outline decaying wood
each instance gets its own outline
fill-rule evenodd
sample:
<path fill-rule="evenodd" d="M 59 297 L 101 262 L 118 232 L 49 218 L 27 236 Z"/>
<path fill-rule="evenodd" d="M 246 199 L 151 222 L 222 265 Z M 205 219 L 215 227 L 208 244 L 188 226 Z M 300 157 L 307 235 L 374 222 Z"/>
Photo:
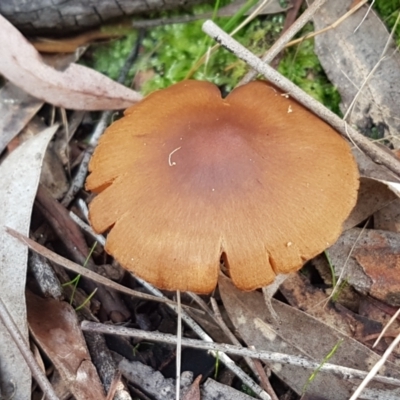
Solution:
<path fill-rule="evenodd" d="M 131 15 L 162 10 L 177 8 L 181 6 L 194 4 L 199 2 L 199 0 L 87 0 L 34 0 L 30 1 L 20 0 L 2 0 L 0 3 L 0 13 L 25 34 L 34 35 L 49 33 L 53 35 L 64 35 L 94 27 L 112 19 L 123 18 Z"/>

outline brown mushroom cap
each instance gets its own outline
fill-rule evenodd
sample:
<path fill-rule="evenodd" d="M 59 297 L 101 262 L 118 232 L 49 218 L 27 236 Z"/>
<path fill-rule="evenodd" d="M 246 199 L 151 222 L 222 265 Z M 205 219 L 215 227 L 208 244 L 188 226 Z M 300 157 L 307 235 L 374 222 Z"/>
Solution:
<path fill-rule="evenodd" d="M 342 224 L 355 204 L 358 186 L 358 170 L 347 143 L 329 126 L 295 101 L 282 94 L 265 82 L 253 82 L 235 89 L 223 100 L 217 87 L 210 83 L 198 81 L 185 81 L 152 94 L 126 111 L 124 117 L 110 126 L 103 136 L 90 163 L 90 175 L 85 186 L 100 193 L 90 204 L 90 221 L 96 232 L 103 232 L 111 227 L 105 248 L 127 269 L 160 288 L 205 293 L 212 291 L 216 286 L 221 255 L 225 260 L 234 284 L 241 290 L 251 290 L 270 284 L 277 273 L 287 273 L 298 270 L 304 262 L 334 243 L 341 231 Z"/>

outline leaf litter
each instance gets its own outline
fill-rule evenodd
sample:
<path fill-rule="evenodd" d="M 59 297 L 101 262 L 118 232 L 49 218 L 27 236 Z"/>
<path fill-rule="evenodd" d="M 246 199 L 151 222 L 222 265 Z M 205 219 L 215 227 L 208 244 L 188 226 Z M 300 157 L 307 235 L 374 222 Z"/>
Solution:
<path fill-rule="evenodd" d="M 31 95 L 56 106 L 71 109 L 91 110 L 124 109 L 141 99 L 141 95 L 95 71 L 83 66 L 72 63 L 62 71 L 57 71 L 44 63 L 39 54 L 34 48 L 4 17 L 0 16 L 0 40 L 2 44 L 2 61 L 0 65 L 0 73 L 13 83 L 21 87 Z"/>
<path fill-rule="evenodd" d="M 28 340 L 28 330 L 26 318 L 26 311 L 24 294 L 27 270 L 27 262 L 28 252 L 26 246 L 17 242 L 4 231 L 5 225 L 27 235 L 29 230 L 32 208 L 40 176 L 42 163 L 47 145 L 59 126 L 55 125 L 43 131 L 35 137 L 18 147 L 0 166 L 0 179 L 2 183 L 0 190 L 0 259 L 2 260 L 0 286 L 1 297 L 26 341 Z M 12 382 L 18 382 L 15 394 L 18 398 L 29 398 L 31 389 L 30 372 L 11 338 L 5 330 L 4 326 L 0 324 L 2 340 L 0 342 L 0 351 L 2 362 L 2 381 L 8 385 Z"/>
<path fill-rule="evenodd" d="M 372 350 L 372 344 L 399 305 L 399 284 L 400 252 L 398 247 L 399 221 L 399 177 L 355 148 L 354 152 L 362 175 L 359 199 L 341 237 L 327 252 L 335 274 L 342 277 L 342 284 L 333 298 L 328 261 L 322 256 L 311 261 L 304 270 L 304 275 L 290 275 L 281 285 L 277 300 L 270 300 L 278 320 L 266 308 L 262 293 L 246 293 L 236 290 L 226 277 L 222 277 L 215 296 L 230 328 L 249 347 L 303 357 L 322 366 L 326 363 L 367 371 L 375 364 L 396 335 L 399 327 L 395 321 L 376 348 Z M 175 331 L 175 319 L 163 305 L 149 301 L 151 297 L 143 293 L 144 288 L 129 276 L 124 277 L 121 285 L 95 273 L 106 274 L 119 265 L 108 266 L 101 245 L 97 245 L 86 270 L 14 232 L 27 245 L 50 260 L 49 268 L 55 268 L 56 278 L 65 284 L 72 278 L 56 265 L 64 265 L 98 283 L 80 284 L 76 295 L 69 285 L 63 287 L 64 300 L 87 297 L 100 283 L 106 288 L 77 313 L 65 302 L 58 300 L 44 300 L 29 293 L 28 321 L 41 352 L 58 371 L 49 377 L 54 387 L 69 391 L 77 398 L 103 398 L 116 374 L 117 360 L 122 371 L 128 364 L 135 374 L 142 368 L 133 363 L 141 363 L 146 370 L 137 388 L 142 393 L 157 381 L 150 378 L 160 371 L 159 380 L 165 385 L 169 376 L 172 390 L 174 374 L 169 372 L 176 352 L 174 346 L 148 343 L 145 339 L 137 340 L 108 335 L 99 342 L 85 334 L 97 372 L 93 366 L 75 314 L 82 319 L 112 323 L 127 322 L 144 330 L 157 330 L 168 333 Z M 33 118 L 45 101 L 68 108 L 80 108 L 83 103 L 86 110 L 124 108 L 141 97 L 114 85 L 115 97 L 106 98 L 107 106 L 99 100 L 107 83 L 95 73 L 85 71 L 85 84 L 95 84 L 84 92 L 65 87 L 69 70 L 80 75 L 81 70 L 68 67 L 59 73 L 52 84 L 40 74 L 44 71 L 54 75 L 57 71 L 49 69 L 15 30 L 1 19 L 0 34 L 15 35 L 18 43 L 26 49 L 25 54 L 15 54 L 8 48 L 8 54 L 16 56 L 26 66 L 28 54 L 35 77 L 18 83 L 42 101 L 29 96 L 9 84 L 12 96 L 4 92 L 3 100 L 15 96 L 16 102 L 2 102 L 7 118 L 0 132 L 0 142 L 5 150 L 11 141 Z M 39 179 L 44 150 L 54 132 L 40 131 L 31 139 L 12 150 L 0 167 L 9 181 L 8 187 L 2 175 L 3 191 L 1 197 L 8 205 L 0 208 L 1 223 L 27 236 L 34 195 Z M 44 182 L 38 194 L 31 227 L 33 237 L 82 265 L 94 240 L 81 231 L 70 218 L 66 207 L 62 207 L 54 198 L 61 198 L 62 194 L 50 194 L 45 187 L 52 184 Z M 322 396 L 330 400 L 349 398 L 360 383 L 360 377 L 344 379 L 332 372 L 324 372 L 324 368 L 307 369 L 272 361 L 264 361 L 274 380 L 278 377 L 285 385 L 273 383 L 280 396 Z M 350 117 L 350 121 L 360 127 L 384 127 L 384 137 L 393 148 L 398 148 L 393 131 L 397 122 L 393 99 L 387 99 L 380 84 L 385 79 L 393 85 L 392 77 L 399 73 L 396 58 L 391 52 L 391 62 L 382 61 L 379 68 L 388 68 L 369 81 Z M 373 13 L 368 19 L 368 30 L 379 36 L 368 49 L 360 45 L 361 57 L 345 43 L 352 38 L 345 23 L 317 38 L 317 47 L 321 49 L 320 39 L 343 46 L 340 56 L 332 50 L 343 74 L 337 85 L 341 91 L 343 76 L 353 77 L 354 60 L 359 68 L 370 72 L 380 57 L 360 67 L 367 50 L 378 54 L 389 39 L 388 32 L 379 28 L 382 22 Z M 13 293 L 7 304 L 20 329 L 26 332 L 27 321 L 24 306 L 24 295 L 27 258 L 26 248 L 3 231 L 0 248 L 3 260 L 11 249 L 19 255 L 11 255 L 13 271 L 4 268 L 1 293 Z M 210 378 L 210 372 L 202 370 L 199 356 L 189 356 L 187 365 L 183 353 L 184 368 L 197 372 L 185 381 L 187 399 L 210 398 L 244 399 L 248 396 Z M 379 372 L 396 379 L 391 383 L 374 380 L 363 391 L 360 398 L 369 399 L 381 398 L 394 399 L 399 397 L 397 349 Z M 217 337 L 227 339 L 210 308 L 196 306 L 185 295 L 183 301 L 192 317 Z M 11 382 L 25 363 L 21 360 L 15 364 L 5 361 L 2 365 L 2 387 Z M 23 398 L 30 398 L 30 373 L 26 369 L 16 388 Z M 10 338 L 0 343 L 9 350 L 1 350 L 2 357 L 21 357 Z M 316 16 L 316 24 L 327 24 L 338 16 L 326 6 L 322 17 Z M 342 99 L 348 105 L 357 92 L 348 84 L 343 86 Z M 353 28 L 368 8 L 364 7 L 348 20 Z M 106 353 L 113 349 L 115 358 L 97 358 L 94 349 L 101 349 Z M 371 94 L 380 98 L 380 107 L 366 116 L 365 109 L 377 106 Z M 361 23 L 356 40 L 369 40 Z M 70 208 L 85 222 L 85 214 L 73 203 Z M 8 68 L 3 74 L 12 81 L 17 81 L 8 64 Z M 200 374 L 205 376 L 205 383 L 195 379 L 196 384 L 189 389 L 190 383 Z M 66 100 L 62 104 L 54 94 L 56 88 Z M 126 399 L 130 398 L 125 385 L 118 379 Z M 116 290 L 138 297 L 123 298 Z M 76 196 L 87 201 L 87 194 L 80 191 Z M 186 327 L 183 334 L 190 337 L 194 333 Z M 30 277 L 27 287 L 37 290 Z M 50 290 L 45 293 L 59 297 L 59 292 Z M 225 370 L 218 363 L 219 355 L 213 368 Z M 101 370 L 103 365 L 109 365 L 109 374 Z M 269 398 L 265 392 L 259 391 L 260 398 Z M 152 395 L 159 396 L 162 392 L 155 388 Z M 113 275 L 122 280 L 122 272 Z M 49 168 L 58 161 L 48 161 Z M 19 222 L 11 223 L 17 215 Z M 8 190 L 13 185 L 20 189 Z M 211 395 L 206 392 L 213 386 Z M 363 83 L 357 81 L 356 89 Z M 18 73 L 25 74 L 23 67 Z"/>

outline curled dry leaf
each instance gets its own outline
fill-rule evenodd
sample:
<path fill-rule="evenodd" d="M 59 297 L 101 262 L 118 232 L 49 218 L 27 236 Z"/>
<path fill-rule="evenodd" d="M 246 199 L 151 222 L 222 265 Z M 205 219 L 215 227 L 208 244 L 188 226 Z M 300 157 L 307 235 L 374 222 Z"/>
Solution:
<path fill-rule="evenodd" d="M 95 110 L 118 109 L 126 108 L 141 99 L 141 95 L 95 71 L 83 66 L 72 63 L 64 71 L 58 71 L 44 63 L 39 54 L 34 48 L 13 25 L 0 15 L 0 41 L 2 50 L 0 68 L 0 73 L 13 83 L 32 95 L 54 105 L 70 109 Z"/>
<path fill-rule="evenodd" d="M 62 377 L 68 384 L 68 388 L 77 400 L 105 400 L 104 392 L 95 368 L 91 361 L 82 332 L 81 332 L 76 314 L 72 307 L 68 303 L 52 299 L 43 299 L 29 292 L 26 293 L 28 314 L 28 321 L 32 334 L 37 342 L 52 362 Z"/>
<path fill-rule="evenodd" d="M 28 332 L 26 320 L 26 310 L 24 293 L 26 277 L 28 252 L 26 247 L 4 232 L 5 225 L 28 235 L 32 208 L 39 180 L 44 153 L 51 138 L 57 129 L 56 125 L 45 130 L 35 137 L 21 145 L 6 158 L 0 167 L 0 258 L 1 262 L 0 275 L 0 291 L 2 299 L 12 315 L 22 334 L 28 341 Z M 30 372 L 18 349 L 8 334 L 5 333 L 3 325 L 0 323 L 0 334 L 1 374 L 3 382 L 17 381 L 15 398 L 22 399 L 30 399 L 31 385 Z"/>

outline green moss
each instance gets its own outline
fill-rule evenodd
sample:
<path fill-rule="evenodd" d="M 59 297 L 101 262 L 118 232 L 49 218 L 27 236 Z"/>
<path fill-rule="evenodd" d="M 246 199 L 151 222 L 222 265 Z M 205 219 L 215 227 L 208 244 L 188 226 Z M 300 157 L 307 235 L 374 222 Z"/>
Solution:
<path fill-rule="evenodd" d="M 381 17 L 390 31 L 394 27 L 397 18 L 400 11 L 400 0 L 376 0 L 374 4 L 374 8 Z M 400 46 L 400 25 L 398 25 L 395 31 L 395 36 L 396 44 Z"/>
<path fill-rule="evenodd" d="M 164 88 L 185 78 L 189 72 L 202 55 L 206 53 L 208 48 L 214 44 L 211 40 L 207 39 L 201 29 L 204 20 L 191 23 L 170 25 L 153 29 L 143 44 L 146 53 L 154 52 L 152 57 L 145 62 L 141 64 L 139 68 L 145 70 L 151 67 L 156 72 L 156 76 L 144 86 L 143 91 L 147 93 L 159 88 Z M 210 81 L 229 90 L 234 87 L 247 70 L 246 65 L 229 52 L 220 47 L 192 76 L 191 78 Z M 283 16 L 275 16 L 274 18 L 254 20 L 235 37 L 248 48 L 261 54 L 276 38 L 282 28 Z M 227 22 L 228 18 L 218 18 L 216 22 L 222 26 Z"/>
<path fill-rule="evenodd" d="M 143 42 L 140 57 L 131 74 L 130 78 L 139 71 L 152 71 L 155 75 L 147 81 L 142 88 L 142 92 L 146 94 L 158 89 L 167 87 L 184 79 L 195 63 L 214 43 L 201 31 L 202 21 L 162 26 L 149 29 Z M 323 103 L 335 112 L 339 112 L 340 95 L 327 79 L 319 62 L 313 50 L 313 41 L 309 40 L 296 47 L 285 50 L 284 55 L 278 70 L 308 93 Z M 206 64 L 202 65 L 191 77 L 195 79 L 211 81 L 219 86 L 225 91 L 231 90 L 245 74 L 249 68 L 229 52 L 220 48 L 211 57 Z M 285 14 L 262 16 L 257 18 L 235 35 L 236 39 L 249 49 L 259 55 L 263 54 L 274 42 L 278 37 L 283 27 Z M 136 32 L 131 32 L 124 38 L 101 46 L 97 46 L 93 52 L 94 68 L 116 79 L 125 59 L 134 45 L 137 36 Z M 203 12 L 212 11 L 212 6 L 202 5 L 195 8 L 193 12 L 198 14 Z M 228 18 L 217 18 L 216 23 L 221 26 L 225 26 L 229 20 Z M 313 28 L 310 24 L 300 35 L 304 35 Z M 175 14 L 167 13 L 164 17 L 170 17 Z"/>
<path fill-rule="evenodd" d="M 111 41 L 111 42 L 104 44 L 96 44 L 92 46 L 92 48 L 90 60 L 86 60 L 93 68 L 115 80 L 117 79 L 124 64 L 126 59 L 134 46 L 137 39 L 137 31 L 129 31 L 126 35 L 120 39 Z"/>

